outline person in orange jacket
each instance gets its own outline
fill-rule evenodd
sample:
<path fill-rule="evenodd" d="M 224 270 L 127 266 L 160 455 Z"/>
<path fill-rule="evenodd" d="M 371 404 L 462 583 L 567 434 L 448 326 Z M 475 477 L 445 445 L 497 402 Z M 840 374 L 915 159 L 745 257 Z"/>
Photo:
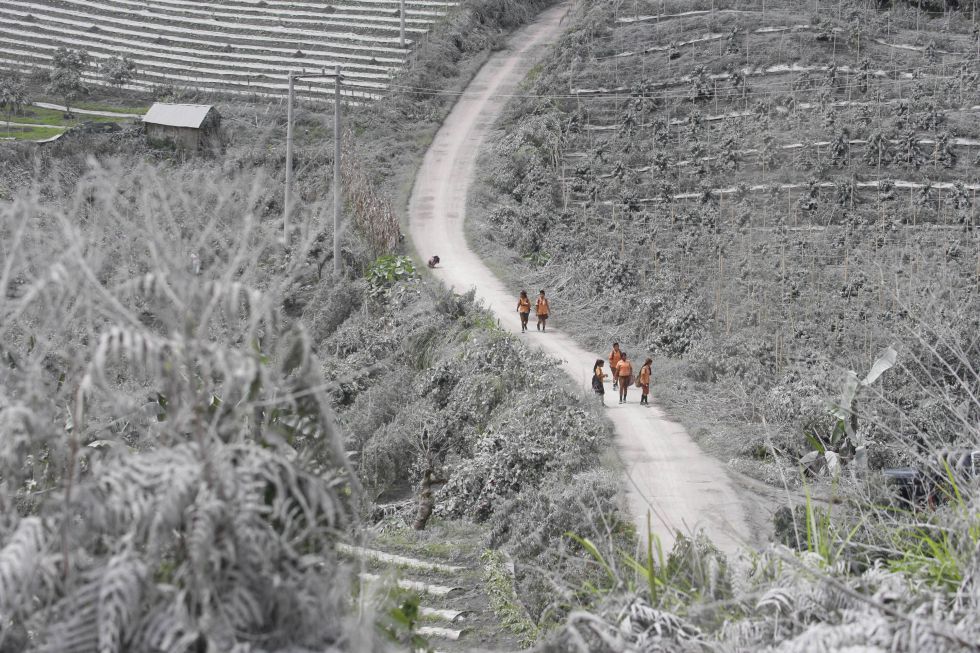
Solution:
<path fill-rule="evenodd" d="M 517 311 L 520 317 L 522 332 L 527 331 L 528 322 L 531 306 L 526 290 L 520 291 L 520 295 L 517 306 Z"/>
<path fill-rule="evenodd" d="M 637 383 L 641 388 L 642 391 L 640 404 L 648 404 L 649 387 L 651 378 L 652 368 L 652 358 L 647 358 L 641 367 L 637 377 Z"/>
<path fill-rule="evenodd" d="M 612 351 L 608 358 L 611 372 L 613 376 L 613 389 L 615 390 L 618 386 L 618 381 L 617 366 L 622 357 L 619 342 L 614 342 L 612 346 Z"/>
<path fill-rule="evenodd" d="M 618 377 L 618 384 L 621 404 L 626 403 L 627 395 L 627 391 L 633 380 L 633 368 L 631 363 L 628 359 L 626 352 L 621 352 L 621 358 L 616 367 L 616 373 Z"/>
<path fill-rule="evenodd" d="M 550 308 L 549 303 L 545 296 L 545 292 L 542 288 L 536 301 L 537 328 L 541 331 L 546 331 L 546 322 L 550 315 Z"/>

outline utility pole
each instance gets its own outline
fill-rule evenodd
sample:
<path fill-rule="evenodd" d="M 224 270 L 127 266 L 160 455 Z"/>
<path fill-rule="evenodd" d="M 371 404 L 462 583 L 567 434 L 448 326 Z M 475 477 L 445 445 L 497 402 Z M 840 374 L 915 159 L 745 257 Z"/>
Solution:
<path fill-rule="evenodd" d="M 289 226 L 291 214 L 293 165 L 293 113 L 294 91 L 294 75 L 291 70 L 288 75 L 287 123 L 286 150 L 286 173 L 283 215 L 283 242 L 284 248 L 288 249 L 289 243 Z"/>
<path fill-rule="evenodd" d="M 342 154 L 341 141 L 342 137 L 341 128 L 341 67 L 337 65 L 333 74 L 303 74 L 297 75 L 292 72 L 288 73 L 287 126 L 286 175 L 284 206 L 284 225 L 283 230 L 284 246 L 288 248 L 289 238 L 289 224 L 291 215 L 293 170 L 292 159 L 293 151 L 293 119 L 294 89 L 296 80 L 319 78 L 335 78 L 334 115 L 334 183 L 333 187 L 334 197 L 334 273 L 339 274 L 341 270 L 340 253 L 340 228 L 342 204 L 341 181 L 341 158 Z"/>
<path fill-rule="evenodd" d="M 405 12 L 405 0 L 400 0 L 400 47 L 404 48 L 405 46 L 406 19 Z"/>
<path fill-rule="evenodd" d="M 342 202 L 341 183 L 341 154 L 342 150 L 341 143 L 342 136 L 341 131 L 341 72 L 339 64 L 335 69 L 335 95 L 334 128 L 334 182 L 333 186 L 334 202 L 333 244 L 334 264 L 334 272 L 338 277 L 341 272 L 340 245 L 340 218 Z"/>

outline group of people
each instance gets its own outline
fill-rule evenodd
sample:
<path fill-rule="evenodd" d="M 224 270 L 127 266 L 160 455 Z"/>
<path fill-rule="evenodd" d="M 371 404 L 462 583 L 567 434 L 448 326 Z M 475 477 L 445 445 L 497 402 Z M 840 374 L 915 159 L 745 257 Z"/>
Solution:
<path fill-rule="evenodd" d="M 619 342 L 614 342 L 608 360 L 614 390 L 619 389 L 619 404 L 626 404 L 629 386 L 635 385 L 641 389 L 640 403 L 648 405 L 649 390 L 651 375 L 652 359 L 648 357 L 636 372 L 626 352 L 621 349 Z M 550 306 L 544 290 L 540 290 L 534 306 L 538 331 L 546 331 L 547 321 L 550 315 Z M 592 384 L 593 391 L 599 396 L 603 403 L 605 391 L 604 383 L 607 375 L 604 368 L 605 362 L 602 358 L 596 360 L 593 371 Z M 517 304 L 517 311 L 520 317 L 522 334 L 528 330 L 528 323 L 532 307 L 530 299 L 526 291 L 522 289 Z"/>
<path fill-rule="evenodd" d="M 631 385 L 637 385 L 641 390 L 641 396 L 640 403 L 648 405 L 649 390 L 651 375 L 652 359 L 647 358 L 637 372 L 634 371 L 633 364 L 629 359 L 627 353 L 621 349 L 619 343 L 617 342 L 612 344 L 612 350 L 609 356 L 609 366 L 614 390 L 618 388 L 620 405 L 626 403 L 628 390 Z M 593 390 L 604 403 L 604 381 L 607 375 L 604 369 L 605 361 L 600 358 L 595 361 L 592 383 Z"/>
<path fill-rule="evenodd" d="M 545 290 L 541 289 L 535 303 L 535 313 L 537 317 L 537 330 L 542 331 L 546 331 L 547 320 L 550 315 L 550 306 L 545 294 Z M 522 333 L 528 331 L 528 323 L 531 310 L 531 303 L 526 290 L 521 290 L 517 306 L 517 311 L 520 317 Z"/>
<path fill-rule="evenodd" d="M 649 389 L 651 376 L 652 358 L 647 358 L 636 373 L 626 351 L 621 350 L 619 342 L 614 342 L 608 360 L 614 390 L 619 389 L 619 404 L 626 403 L 629 386 L 635 385 L 641 389 L 640 403 L 648 405 Z M 538 331 L 546 331 L 547 321 L 550 316 L 550 307 L 545 290 L 541 289 L 533 306 L 538 321 L 536 325 Z M 604 404 L 604 383 L 607 376 L 604 368 L 605 362 L 602 358 L 596 360 L 593 371 L 592 384 L 593 390 Z M 522 333 L 527 331 L 532 305 L 526 290 L 521 290 L 517 305 L 517 311 L 520 317 Z M 428 267 L 435 268 L 441 262 L 438 256 L 433 256 L 428 261 Z"/>

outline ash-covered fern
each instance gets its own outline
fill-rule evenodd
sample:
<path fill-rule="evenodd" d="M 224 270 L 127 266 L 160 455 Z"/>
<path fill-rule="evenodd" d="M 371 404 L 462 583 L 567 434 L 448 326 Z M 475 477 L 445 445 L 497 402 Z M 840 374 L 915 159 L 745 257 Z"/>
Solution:
<path fill-rule="evenodd" d="M 148 166 L 132 170 L 92 169 L 62 205 L 27 196 L 0 207 L 0 358 L 0 515 L 0 649 L 89 653 L 265 650 L 342 646 L 358 623 L 349 616 L 350 573 L 337 559 L 332 545 L 356 520 L 359 488 L 349 468 L 309 337 L 280 310 L 293 287 L 315 277 L 315 258 L 307 259 L 304 241 L 288 257 L 260 219 L 261 179 L 194 179 L 191 172 L 163 172 Z"/>

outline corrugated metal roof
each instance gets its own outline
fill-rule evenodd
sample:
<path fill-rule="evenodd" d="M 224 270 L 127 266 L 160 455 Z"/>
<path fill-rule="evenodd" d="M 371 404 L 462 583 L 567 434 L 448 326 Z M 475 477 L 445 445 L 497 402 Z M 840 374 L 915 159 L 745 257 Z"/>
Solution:
<path fill-rule="evenodd" d="M 143 122 L 146 123 L 177 127 L 200 128 L 208 113 L 213 109 L 212 105 L 154 103 L 147 113 L 143 117 Z"/>

